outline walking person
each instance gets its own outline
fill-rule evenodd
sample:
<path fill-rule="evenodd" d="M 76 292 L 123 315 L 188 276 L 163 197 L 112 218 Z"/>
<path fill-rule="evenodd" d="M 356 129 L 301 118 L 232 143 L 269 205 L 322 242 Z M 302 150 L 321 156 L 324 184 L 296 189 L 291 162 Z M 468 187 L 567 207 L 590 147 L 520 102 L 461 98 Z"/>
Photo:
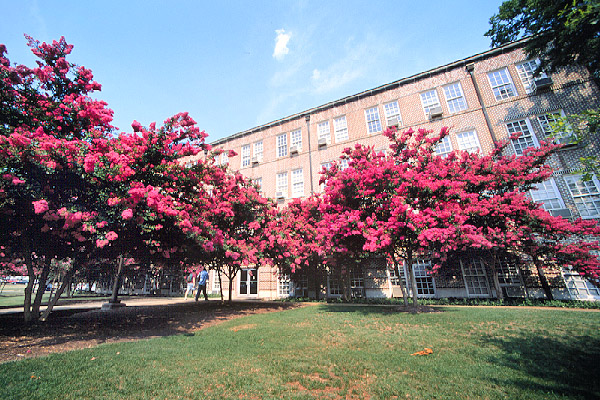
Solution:
<path fill-rule="evenodd" d="M 206 289 L 208 277 L 208 273 L 204 266 L 200 266 L 199 270 L 198 279 L 198 285 L 196 294 L 195 299 L 197 302 L 201 291 L 203 293 L 205 301 L 208 301 L 208 298 Z"/>
<path fill-rule="evenodd" d="M 187 300 L 188 294 L 188 293 L 192 292 L 192 297 L 194 297 L 195 286 L 196 280 L 196 276 L 192 270 L 187 276 L 186 278 L 187 286 L 186 291 L 184 296 L 184 300 Z"/>

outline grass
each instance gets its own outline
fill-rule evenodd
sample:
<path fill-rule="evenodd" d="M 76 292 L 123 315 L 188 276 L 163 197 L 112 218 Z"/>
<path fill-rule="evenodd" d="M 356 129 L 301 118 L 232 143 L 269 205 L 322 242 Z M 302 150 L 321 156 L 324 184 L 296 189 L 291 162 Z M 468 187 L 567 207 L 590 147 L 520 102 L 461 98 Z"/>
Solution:
<path fill-rule="evenodd" d="M 0 294 L 0 308 L 23 307 L 24 305 L 24 295 L 25 285 L 19 284 L 15 285 L 6 285 Z M 96 300 L 108 299 L 111 296 L 103 296 L 87 293 L 76 293 L 71 297 L 61 296 L 58 302 L 63 302 L 87 300 L 87 299 Z M 48 301 L 50 292 L 48 291 L 42 296 L 42 305 L 46 305 Z"/>
<path fill-rule="evenodd" d="M 444 308 L 438 313 L 411 314 L 395 312 L 392 307 L 320 304 L 288 311 L 244 317 L 202 330 L 193 335 L 182 335 L 137 342 L 102 345 L 94 348 L 0 365 L 0 398 L 57 399 L 321 399 L 407 399 L 585 399 L 600 398 L 600 313 L 556 309 Z M 410 355 L 427 347 L 433 349 L 433 354 L 422 356 Z"/>

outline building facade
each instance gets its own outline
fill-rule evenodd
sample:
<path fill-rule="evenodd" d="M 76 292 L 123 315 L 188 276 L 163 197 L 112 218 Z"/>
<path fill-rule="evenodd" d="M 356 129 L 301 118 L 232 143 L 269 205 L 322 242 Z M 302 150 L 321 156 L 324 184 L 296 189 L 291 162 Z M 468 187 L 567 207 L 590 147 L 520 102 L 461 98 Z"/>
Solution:
<path fill-rule="evenodd" d="M 291 199 L 306 197 L 323 190 L 319 183 L 319 173 L 338 159 L 344 149 L 357 143 L 374 146 L 376 150 L 388 149 L 389 141 L 382 133 L 392 125 L 399 129 L 426 128 L 438 132 L 444 126 L 450 127 L 451 133 L 437 146 L 437 153 L 442 155 L 453 150 L 490 152 L 498 141 L 507 140 L 515 131 L 523 134 L 509 145 L 508 151 L 518 154 L 544 140 L 566 140 L 559 136 L 551 136 L 550 125 L 559 115 L 569 115 L 600 106 L 600 90 L 586 70 L 575 66 L 550 74 L 533 75 L 539 60 L 528 59 L 522 48 L 524 42 L 518 42 L 498 48 L 350 96 L 223 138 L 213 143 L 214 148 L 234 151 L 239 155 L 229 160 L 225 151 L 217 162 L 227 164 L 255 182 L 265 196 L 284 204 Z M 600 184 L 596 176 L 590 181 L 581 180 L 579 157 L 590 155 L 598 156 L 598 138 L 592 138 L 589 143 L 567 146 L 553 155 L 550 164 L 555 170 L 554 176 L 531 192 L 531 197 L 552 214 L 572 218 L 600 218 Z M 446 276 L 427 275 L 428 260 L 418 260 L 416 269 L 420 295 L 434 297 L 496 297 L 489 272 L 479 260 L 461 261 L 455 271 Z M 310 295 L 310 282 L 291 282 L 266 266 L 254 271 L 243 271 L 233 289 L 235 297 L 273 298 L 291 295 Z M 399 296 L 398 279 L 403 279 L 403 271 L 390 271 L 381 260 L 373 260 L 371 267 L 351 278 L 353 291 L 357 296 L 378 297 Z M 538 296 L 542 293 L 536 272 L 507 263 L 500 268 L 499 277 L 505 294 L 517 296 Z M 550 277 L 557 297 L 600 299 L 600 293 L 591 283 L 568 271 Z M 327 280 L 326 296 L 336 296 L 340 294 L 334 278 Z"/>

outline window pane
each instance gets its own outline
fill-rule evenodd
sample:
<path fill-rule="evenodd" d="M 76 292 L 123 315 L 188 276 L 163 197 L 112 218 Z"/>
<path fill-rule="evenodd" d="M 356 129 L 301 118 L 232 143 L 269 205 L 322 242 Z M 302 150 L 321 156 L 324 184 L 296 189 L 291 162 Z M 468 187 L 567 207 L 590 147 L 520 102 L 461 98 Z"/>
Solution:
<path fill-rule="evenodd" d="M 538 65 L 538 60 L 531 60 L 520 64 L 517 64 L 516 67 L 520 78 L 525 88 L 527 94 L 534 92 L 535 90 L 534 72 Z"/>
<path fill-rule="evenodd" d="M 290 145 L 293 146 L 297 146 L 299 151 L 302 149 L 302 138 L 301 131 L 299 128 L 298 130 L 292 131 L 290 134 Z"/>
<path fill-rule="evenodd" d="M 374 107 L 369 109 L 365 110 L 365 115 L 367 123 L 368 133 L 373 133 L 380 132 L 382 129 L 379 117 L 378 107 Z"/>
<path fill-rule="evenodd" d="M 543 204 L 543 208 L 547 211 L 553 210 L 560 209 L 564 208 L 564 204 L 556 187 L 553 178 L 548 180 L 534 185 L 534 187 L 531 191 L 531 195 L 533 200 L 537 203 Z"/>
<path fill-rule="evenodd" d="M 449 136 L 445 136 L 436 146 L 435 151 L 436 155 L 441 156 L 443 156 L 449 153 L 453 150 L 452 147 L 451 141 Z"/>
<path fill-rule="evenodd" d="M 278 157 L 282 157 L 287 156 L 288 152 L 287 141 L 287 134 L 285 134 L 277 136 L 277 155 Z"/>
<path fill-rule="evenodd" d="M 400 116 L 400 112 L 398 102 L 392 102 L 384 105 L 384 109 L 386 120 L 387 127 L 388 126 L 402 125 L 402 121 Z"/>
<path fill-rule="evenodd" d="M 292 196 L 295 197 L 300 197 L 304 196 L 304 191 L 303 170 L 301 169 L 297 169 L 292 171 Z"/>
<path fill-rule="evenodd" d="M 346 117 L 344 116 L 343 116 L 338 118 L 334 119 L 334 123 L 335 137 L 336 143 L 341 142 L 349 139 L 348 133 Z"/>
<path fill-rule="evenodd" d="M 444 92 L 450 113 L 458 112 L 466 109 L 467 105 L 461 87 L 459 82 L 452 84 L 444 87 Z"/>
<path fill-rule="evenodd" d="M 243 145 L 241 149 L 241 153 L 242 167 L 246 167 L 250 165 L 250 145 Z"/>
<path fill-rule="evenodd" d="M 426 115 L 427 116 L 429 116 L 429 112 L 432 108 L 439 107 L 440 107 L 440 103 L 437 94 L 435 90 L 431 90 L 420 95 L 423 108 Z"/>
<path fill-rule="evenodd" d="M 509 135 L 510 136 L 516 133 L 522 133 L 517 139 L 513 139 L 512 142 L 516 155 L 522 155 L 526 148 L 533 147 L 537 145 L 537 143 L 532 134 L 525 119 L 513 122 L 506 124 Z"/>
<path fill-rule="evenodd" d="M 505 68 L 501 70 L 488 73 L 488 77 L 496 100 L 506 99 L 511 97 L 516 96 L 516 92 L 514 88 L 513 84 L 507 69 Z"/>
<path fill-rule="evenodd" d="M 574 175 L 570 176 L 566 176 L 565 180 L 579 212 L 582 218 L 596 218 L 600 216 L 600 186 L 596 178 L 594 177 L 590 180 L 585 181 L 582 179 L 582 175 Z"/>
<path fill-rule="evenodd" d="M 481 149 L 477 135 L 474 131 L 469 131 L 463 132 L 457 134 L 456 136 L 458 144 L 460 150 L 466 151 L 470 153 L 473 153 L 477 151 L 481 151 Z"/>

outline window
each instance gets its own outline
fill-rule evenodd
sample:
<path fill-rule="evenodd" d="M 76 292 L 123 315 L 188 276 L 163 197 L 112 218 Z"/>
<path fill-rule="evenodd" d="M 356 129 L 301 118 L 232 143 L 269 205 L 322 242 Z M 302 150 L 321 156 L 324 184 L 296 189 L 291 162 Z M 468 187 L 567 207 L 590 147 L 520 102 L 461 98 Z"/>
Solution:
<path fill-rule="evenodd" d="M 321 164 L 321 173 L 323 170 L 327 171 L 331 168 L 332 164 L 331 162 L 326 162 Z M 326 184 L 326 182 L 322 183 L 321 182 L 320 187 L 321 191 L 324 191 Z"/>
<path fill-rule="evenodd" d="M 437 94 L 435 90 L 431 90 L 420 94 L 422 104 L 426 117 L 429 117 L 430 110 L 433 108 L 441 107 Z"/>
<path fill-rule="evenodd" d="M 309 297 L 308 288 L 308 277 L 306 273 L 303 273 L 298 276 L 298 272 L 297 271 L 296 277 L 294 281 L 295 285 L 294 286 L 294 296 L 304 298 Z"/>
<path fill-rule="evenodd" d="M 335 137 L 336 143 L 344 141 L 349 139 L 348 131 L 347 126 L 346 116 L 340 116 L 342 117 L 335 118 L 334 121 L 334 127 Z"/>
<path fill-rule="evenodd" d="M 516 96 L 516 91 L 515 89 L 507 68 L 505 68 L 500 70 L 491 72 L 488 73 L 488 78 L 490 82 L 494 95 L 497 101 L 505 99 Z"/>
<path fill-rule="evenodd" d="M 485 267 L 481 259 L 473 259 L 468 262 L 463 262 L 461 259 L 461 265 L 468 295 L 470 296 L 479 297 L 489 296 L 490 294 L 485 268 Z"/>
<path fill-rule="evenodd" d="M 497 267 L 498 280 L 501 287 L 510 287 L 508 286 L 518 287 L 522 286 L 520 275 L 516 263 L 512 260 L 507 258 L 503 258 L 498 262 Z"/>
<path fill-rule="evenodd" d="M 277 157 L 284 157 L 288 155 L 287 138 L 287 134 L 283 134 L 278 136 L 276 140 L 277 144 Z"/>
<path fill-rule="evenodd" d="M 212 292 L 219 292 L 221 288 L 221 286 L 220 275 L 218 271 L 214 270 L 213 271 L 213 278 L 209 280 L 212 282 Z"/>
<path fill-rule="evenodd" d="M 358 268 L 353 268 L 350 272 L 350 279 L 351 297 L 357 298 L 364 297 L 364 278 L 362 269 Z"/>
<path fill-rule="evenodd" d="M 368 133 L 373 133 L 380 132 L 382 129 L 378 110 L 377 106 L 369 109 L 365 110 L 365 118 L 367 123 L 367 127 Z"/>
<path fill-rule="evenodd" d="M 283 274 L 278 277 L 278 296 L 281 297 L 289 297 L 290 295 L 290 286 L 291 282 L 290 277 L 288 274 Z"/>
<path fill-rule="evenodd" d="M 417 289 L 417 297 L 430 297 L 435 295 L 435 289 L 433 277 L 427 272 L 431 270 L 431 260 L 418 259 L 413 261 L 413 267 Z M 405 264 L 403 269 L 401 272 L 403 281 L 410 294 L 412 290 L 406 278 L 409 274 Z"/>
<path fill-rule="evenodd" d="M 562 117 L 562 113 L 559 111 L 555 112 L 549 113 L 537 116 L 538 121 L 544 134 L 547 139 L 551 139 L 556 143 L 569 143 L 571 140 L 571 134 L 568 132 L 554 132 L 552 126 L 553 124 L 557 123 L 558 119 Z"/>
<path fill-rule="evenodd" d="M 340 283 L 340 279 L 332 274 L 331 273 L 328 277 L 328 279 L 329 295 L 338 296 L 343 294 L 342 291 Z"/>
<path fill-rule="evenodd" d="M 258 295 L 258 282 L 257 269 L 242 269 L 240 272 L 239 295 Z"/>
<path fill-rule="evenodd" d="M 396 286 L 400 285 L 400 277 L 398 274 L 397 268 L 396 268 L 392 265 L 390 265 L 389 264 L 388 269 L 390 276 L 390 282 L 391 284 Z"/>
<path fill-rule="evenodd" d="M 263 158 L 263 142 L 261 141 L 254 143 L 253 153 L 253 157 L 258 161 L 261 162 Z"/>
<path fill-rule="evenodd" d="M 296 198 L 299 197 L 303 197 L 304 195 L 304 186 L 303 175 L 303 171 L 300 167 L 300 169 L 293 170 L 291 174 L 292 186 L 292 197 Z"/>
<path fill-rule="evenodd" d="M 576 206 L 580 214 L 581 218 L 596 218 L 600 217 L 600 185 L 596 177 L 594 175 L 591 180 L 584 181 L 582 175 L 571 175 L 569 176 L 565 176 L 565 181 L 574 200 Z"/>
<path fill-rule="evenodd" d="M 324 139 L 328 143 L 330 143 L 330 138 L 331 138 L 330 134 L 329 121 L 325 121 L 318 123 L 317 128 L 318 136 L 319 140 Z"/>
<path fill-rule="evenodd" d="M 229 163 L 229 159 L 228 152 L 226 151 L 222 153 L 221 154 L 221 165 L 227 165 Z"/>
<path fill-rule="evenodd" d="M 518 138 L 512 140 L 512 144 L 516 154 L 518 155 L 522 155 L 525 149 L 531 147 L 538 146 L 537 138 L 534 136 L 527 120 L 520 120 L 506 124 L 509 135 L 510 136 L 516 133 L 522 133 Z"/>
<path fill-rule="evenodd" d="M 302 140 L 301 129 L 298 129 L 293 131 L 290 134 L 290 145 L 292 146 L 296 146 L 299 152 L 300 151 L 302 150 Z"/>
<path fill-rule="evenodd" d="M 467 105 L 464 96 L 460 83 L 456 83 L 452 84 L 444 87 L 444 92 L 449 111 L 451 113 L 455 113 L 467 109 Z"/>
<path fill-rule="evenodd" d="M 572 299 L 579 300 L 600 300 L 600 289 L 592 284 L 590 281 L 581 276 L 578 272 L 569 270 L 563 269 L 563 275 L 567 288 Z"/>
<path fill-rule="evenodd" d="M 340 170 L 343 170 L 349 167 L 349 163 L 348 159 L 341 159 L 340 162 Z"/>
<path fill-rule="evenodd" d="M 525 89 L 526 93 L 530 94 L 535 91 L 536 87 L 535 86 L 534 73 L 540 63 L 538 59 L 524 62 L 516 65 L 517 72 Z M 546 74 L 540 73 L 539 77 L 546 77 Z"/>
<path fill-rule="evenodd" d="M 399 106 L 397 101 L 393 101 L 395 102 L 388 103 L 384 105 L 384 111 L 386 119 L 386 124 L 388 127 L 393 126 L 397 126 L 402 125 L 402 122 L 400 114 Z"/>
<path fill-rule="evenodd" d="M 243 145 L 241 149 L 241 165 L 242 167 L 246 167 L 250 165 L 250 145 Z"/>
<path fill-rule="evenodd" d="M 288 191 L 288 176 L 287 172 L 282 172 L 284 173 L 278 173 L 276 176 L 276 190 L 277 192 L 282 194 L 284 196 L 282 197 L 287 197 Z"/>
<path fill-rule="evenodd" d="M 452 145 L 449 136 L 446 136 L 436 145 L 435 150 L 435 154 L 442 157 L 453 151 Z"/>
<path fill-rule="evenodd" d="M 262 192 L 262 177 L 258 177 L 258 178 L 253 179 L 253 182 L 256 186 L 258 191 L 261 192 Z"/>
<path fill-rule="evenodd" d="M 457 134 L 456 137 L 459 149 L 471 153 L 473 153 L 477 151 L 481 151 L 481 147 L 479 142 L 478 137 L 475 131 L 468 131 L 462 132 Z"/>
<path fill-rule="evenodd" d="M 564 203 L 561 197 L 555 182 L 553 178 L 540 183 L 534 185 L 534 188 L 530 191 L 533 201 L 537 203 L 541 203 L 546 211 L 549 211 L 559 209 L 564 209 L 565 207 Z"/>

